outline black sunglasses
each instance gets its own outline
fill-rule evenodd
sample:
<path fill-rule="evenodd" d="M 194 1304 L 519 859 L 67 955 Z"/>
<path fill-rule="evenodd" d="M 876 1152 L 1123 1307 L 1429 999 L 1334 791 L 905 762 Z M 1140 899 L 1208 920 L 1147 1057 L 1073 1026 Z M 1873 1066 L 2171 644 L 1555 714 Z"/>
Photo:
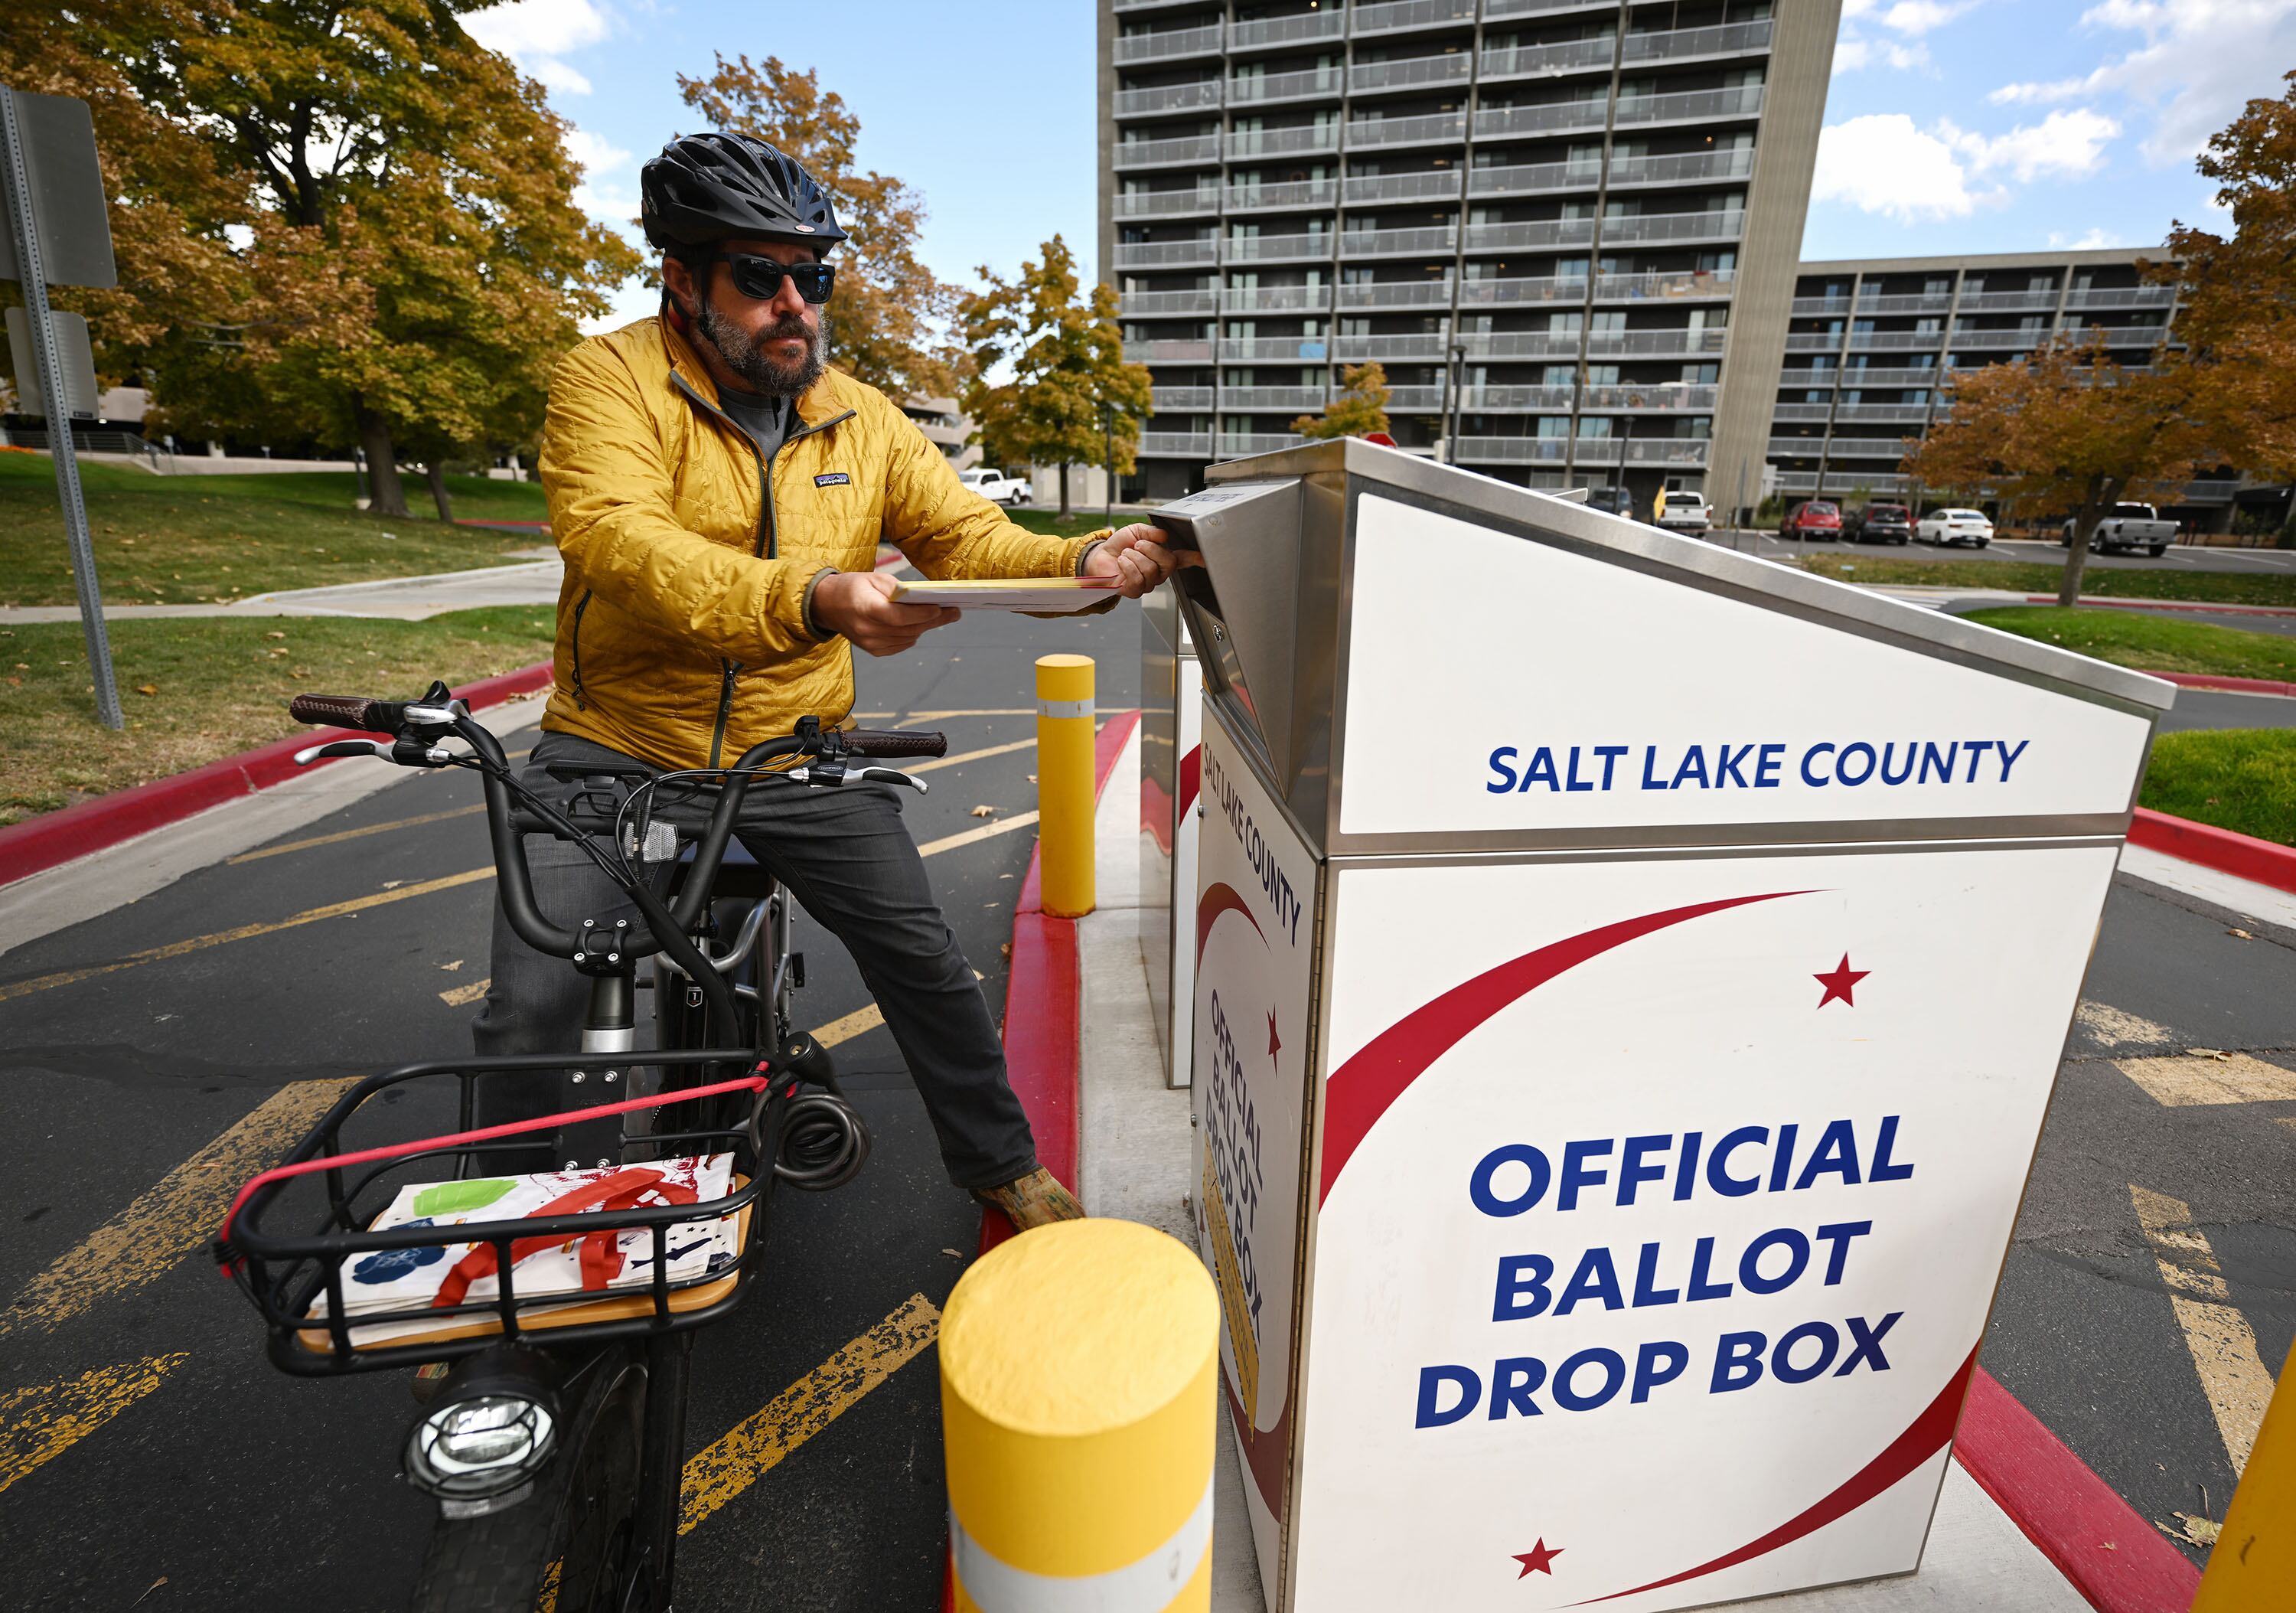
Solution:
<path fill-rule="evenodd" d="M 822 304 L 829 299 L 834 284 L 835 267 L 827 263 L 812 260 L 788 266 L 767 257 L 729 252 L 721 255 L 730 269 L 733 283 L 744 295 L 753 300 L 768 300 L 777 295 L 785 277 L 794 282 L 801 298 L 809 304 Z"/>

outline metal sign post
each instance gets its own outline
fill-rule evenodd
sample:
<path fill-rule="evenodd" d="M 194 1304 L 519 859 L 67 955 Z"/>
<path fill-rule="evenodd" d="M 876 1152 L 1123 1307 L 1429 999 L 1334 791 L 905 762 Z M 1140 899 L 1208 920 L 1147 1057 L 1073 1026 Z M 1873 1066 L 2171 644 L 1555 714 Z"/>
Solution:
<path fill-rule="evenodd" d="M 26 132 L 18 93 L 0 86 L 0 146 L 4 146 L 4 167 L 0 169 L 9 205 L 16 276 L 22 289 L 41 391 L 45 400 L 49 440 L 67 532 L 99 721 L 115 731 L 124 727 L 103 617 L 69 409 L 71 389 L 65 374 L 49 305 L 43 255 L 47 248 L 35 210 L 35 193 Z M 88 120 L 86 107 L 76 103 L 81 121 Z M 93 157 L 92 128 L 89 125 L 88 154 Z M 110 253 L 107 232 L 103 254 L 108 265 Z"/>

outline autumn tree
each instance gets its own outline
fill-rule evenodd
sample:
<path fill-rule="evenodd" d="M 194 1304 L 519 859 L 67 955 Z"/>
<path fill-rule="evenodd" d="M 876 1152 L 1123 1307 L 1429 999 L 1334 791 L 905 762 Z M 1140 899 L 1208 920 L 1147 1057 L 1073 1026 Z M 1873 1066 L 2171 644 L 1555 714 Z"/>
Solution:
<path fill-rule="evenodd" d="M 2183 366 L 2163 362 L 2141 371 L 2114 364 L 2101 344 L 2083 349 L 2058 342 L 2030 357 L 1956 375 L 1950 413 L 1901 461 L 1901 472 L 1926 487 L 1952 489 L 1973 498 L 1982 490 L 2035 509 L 2069 514 L 2074 524 L 2057 603 L 2077 604 L 2090 538 L 2098 520 L 2122 498 L 2172 498 L 2196 463 L 2212 463 L 2220 457 L 2206 428 L 2186 416 L 2191 376 Z"/>
<path fill-rule="evenodd" d="M 1330 399 L 1321 416 L 1302 416 L 1294 419 L 1291 429 L 1309 440 L 1323 440 L 1389 432 L 1390 424 L 1386 410 L 1390 394 L 1382 366 L 1375 361 L 1344 370 L 1340 392 Z"/>
<path fill-rule="evenodd" d="M 754 135 L 798 161 L 826 189 L 849 240 L 837 249 L 837 288 L 824 313 L 832 365 L 899 400 L 912 394 L 950 396 L 959 386 L 964 358 L 946 334 L 955 313 L 955 290 L 939 280 L 916 255 L 926 210 L 922 197 L 898 178 L 860 168 L 856 154 L 860 122 L 839 94 L 823 91 L 815 70 L 794 70 L 775 56 L 753 65 L 745 53 L 730 62 L 719 53 L 708 78 L 677 77 L 682 99 L 711 128 Z"/>
<path fill-rule="evenodd" d="M 2151 267 L 2156 279 L 2181 284 L 2176 329 L 2187 346 L 2190 385 L 2185 407 L 2207 421 L 2231 463 L 2271 479 L 2296 479 L 2296 72 L 2290 72 L 2283 98 L 2250 100 L 2241 115 L 2213 138 L 2196 163 L 2202 176 L 2218 183 L 2217 202 L 2231 213 L 2234 230 L 2229 238 L 2178 222 L 2167 238 L 2172 261 Z M 2296 545 L 2296 501 L 2292 501 L 2282 546 Z"/>
<path fill-rule="evenodd" d="M 1043 244 L 1039 260 L 1023 263 L 1019 277 L 1007 283 L 985 266 L 977 272 L 985 288 L 963 299 L 959 313 L 974 371 L 962 398 L 992 459 L 1060 466 L 1062 518 L 1070 514 L 1070 465 L 1112 456 L 1112 473 L 1128 473 L 1135 466 L 1140 422 L 1152 409 L 1151 381 L 1146 366 L 1124 360 L 1116 289 L 1102 282 L 1082 297 L 1073 253 L 1058 235 Z M 990 381 L 1010 365 L 1010 380 Z"/>

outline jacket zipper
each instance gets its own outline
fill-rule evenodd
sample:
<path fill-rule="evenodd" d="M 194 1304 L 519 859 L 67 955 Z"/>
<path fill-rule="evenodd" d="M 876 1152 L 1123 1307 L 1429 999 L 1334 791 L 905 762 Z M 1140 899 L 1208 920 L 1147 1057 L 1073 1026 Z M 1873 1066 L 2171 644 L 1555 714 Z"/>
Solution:
<path fill-rule="evenodd" d="M 777 539 L 770 476 L 771 458 L 759 453 L 755 440 L 720 408 L 703 399 L 673 370 L 672 380 L 687 397 L 739 435 L 750 449 L 758 466 L 761 498 L 759 524 L 753 552 L 759 558 L 777 558 Z M 713 769 L 719 766 L 724 735 L 727 726 L 740 664 L 721 659 L 721 690 L 714 727 L 709 764 Z M 786 435 L 775 451 L 805 436 L 813 434 L 853 417 L 858 411 L 849 409 L 816 425 L 806 426 Z M 791 408 L 794 413 L 796 400 L 791 399 Z"/>
<path fill-rule="evenodd" d="M 586 589 L 574 612 L 571 649 L 572 669 L 572 687 L 578 710 L 586 710 L 581 665 L 579 638 L 585 614 L 593 597 L 592 590 Z"/>

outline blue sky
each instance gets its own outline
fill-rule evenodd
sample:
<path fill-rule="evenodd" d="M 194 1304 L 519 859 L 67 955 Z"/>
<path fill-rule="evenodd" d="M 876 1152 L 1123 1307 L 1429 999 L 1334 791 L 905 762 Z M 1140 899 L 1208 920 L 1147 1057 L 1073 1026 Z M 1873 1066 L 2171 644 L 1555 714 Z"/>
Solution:
<path fill-rule="evenodd" d="M 2157 244 L 2172 219 L 2217 220 L 2192 157 L 2249 97 L 2279 94 L 2281 73 L 2296 67 L 2296 0 L 1846 0 L 1803 254 L 1810 258 L 2017 251 L 2056 246 Z M 1093 9 L 1087 0 L 1007 0 L 992 7 L 873 0 L 771 7 L 670 0 L 514 0 L 467 16 L 469 29 L 545 83 L 554 107 L 575 126 L 586 207 L 617 226 L 636 216 L 638 165 L 672 133 L 693 127 L 675 89 L 677 72 L 706 73 L 715 51 L 815 68 L 861 118 L 863 160 L 919 189 L 931 208 L 923 256 L 943 276 L 967 282 L 981 262 L 1008 273 L 1055 230 L 1092 261 L 1095 209 Z M 650 309 L 652 296 L 632 286 L 619 305 L 627 316 Z"/>

